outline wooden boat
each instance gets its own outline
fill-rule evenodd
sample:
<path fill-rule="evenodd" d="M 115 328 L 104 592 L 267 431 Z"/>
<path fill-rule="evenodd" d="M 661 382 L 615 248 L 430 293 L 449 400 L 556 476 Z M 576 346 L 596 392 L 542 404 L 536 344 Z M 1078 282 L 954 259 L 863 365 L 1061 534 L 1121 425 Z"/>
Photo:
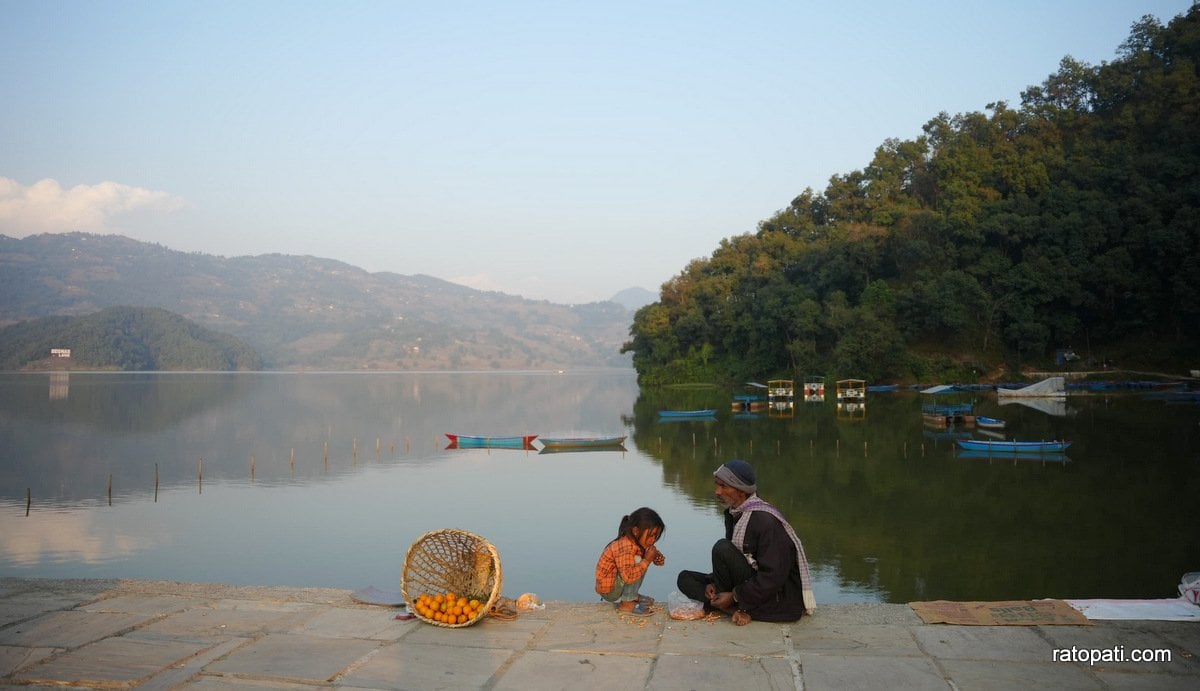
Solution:
<path fill-rule="evenodd" d="M 538 435 L 509 436 L 487 436 L 465 435 L 446 433 L 445 435 L 450 441 L 450 448 L 500 448 L 533 450 L 532 442 L 536 439 Z"/>
<path fill-rule="evenodd" d="M 1006 426 L 1006 422 L 1004 420 L 983 416 L 975 416 L 975 423 L 977 427 L 989 429 L 1002 429 Z"/>
<path fill-rule="evenodd" d="M 611 437 L 579 437 L 557 438 L 541 438 L 541 442 L 545 448 L 557 449 L 570 448 L 583 448 L 614 447 L 621 446 L 626 438 L 625 436 L 613 436 Z"/>
<path fill-rule="evenodd" d="M 700 410 L 662 410 L 658 411 L 660 418 L 676 419 L 697 418 L 715 417 L 717 413 L 716 409 L 702 409 Z"/>
<path fill-rule="evenodd" d="M 1071 441 L 998 441 L 963 439 L 957 439 L 956 442 L 960 448 L 969 451 L 989 452 L 996 453 L 1000 452 L 1009 453 L 1032 454 L 1062 453 L 1071 445 Z"/>

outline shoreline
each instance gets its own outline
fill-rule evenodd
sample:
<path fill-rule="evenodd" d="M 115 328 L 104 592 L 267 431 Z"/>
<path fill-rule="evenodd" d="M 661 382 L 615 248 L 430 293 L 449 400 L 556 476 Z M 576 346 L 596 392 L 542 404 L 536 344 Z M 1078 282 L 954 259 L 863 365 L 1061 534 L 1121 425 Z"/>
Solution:
<path fill-rule="evenodd" d="M 396 618 L 397 608 L 354 602 L 350 590 L 121 579 L 52 579 L 0 577 L 0 685 L 188 689 L 250 687 L 411 689 L 418 688 L 552 689 L 827 688 L 909 689 L 940 688 L 1200 688 L 1200 627 L 1193 621 L 1093 621 L 1080 625 L 969 626 L 925 623 L 910 605 L 875 603 L 823 605 L 797 623 L 733 625 L 728 619 L 684 621 L 670 619 L 660 606 L 651 617 L 622 616 L 605 604 L 550 601 L 509 621 L 487 617 L 472 626 L 454 629 Z M 1158 652 L 1156 661 L 1133 660 L 1143 652 Z"/>

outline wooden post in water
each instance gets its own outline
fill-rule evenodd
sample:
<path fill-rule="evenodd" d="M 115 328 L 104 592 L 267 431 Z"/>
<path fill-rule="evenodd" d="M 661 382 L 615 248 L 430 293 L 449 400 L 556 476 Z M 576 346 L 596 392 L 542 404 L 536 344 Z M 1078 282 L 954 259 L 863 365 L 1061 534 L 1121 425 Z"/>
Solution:
<path fill-rule="evenodd" d="M 203 466 L 203 459 L 200 457 L 198 467 L 198 493 L 202 494 L 202 488 Z"/>
<path fill-rule="evenodd" d="M 377 437 L 375 450 L 377 459 L 378 461 L 380 457 L 381 445 L 380 438 Z"/>
<path fill-rule="evenodd" d="M 30 516 L 31 502 L 31 488 L 27 488 L 27 494 L 26 517 Z"/>
<path fill-rule="evenodd" d="M 868 453 L 868 442 L 864 440 L 863 446 L 864 454 L 864 458 L 867 457 Z"/>
<path fill-rule="evenodd" d="M 906 440 L 903 444 L 903 456 L 906 460 L 907 456 L 907 442 Z"/>
<path fill-rule="evenodd" d="M 328 442 L 325 442 L 324 447 L 324 452 L 323 457 L 326 468 L 328 465 L 329 454 L 328 451 Z"/>
<path fill-rule="evenodd" d="M 295 461 L 295 451 L 294 447 L 291 448 L 290 459 L 290 464 L 294 469 Z"/>
<path fill-rule="evenodd" d="M 252 482 L 255 478 L 255 458 L 253 454 L 250 459 L 250 475 Z"/>
<path fill-rule="evenodd" d="M 921 445 L 921 457 L 924 458 L 925 454 L 925 445 L 923 442 Z"/>
<path fill-rule="evenodd" d="M 781 440 L 777 440 L 777 456 L 782 454 L 781 453 Z"/>
<path fill-rule="evenodd" d="M 111 506 L 112 504 L 112 474 L 110 473 L 108 477 L 107 496 L 108 494 L 108 505 Z"/>
<path fill-rule="evenodd" d="M 159 485 L 159 467 L 157 461 L 155 464 L 155 486 L 154 501 L 156 504 L 158 495 Z"/>
<path fill-rule="evenodd" d="M 353 437 L 352 442 L 352 463 L 356 465 L 357 459 L 357 439 Z"/>
<path fill-rule="evenodd" d="M 839 437 L 836 441 L 836 457 L 840 459 L 840 439 Z"/>

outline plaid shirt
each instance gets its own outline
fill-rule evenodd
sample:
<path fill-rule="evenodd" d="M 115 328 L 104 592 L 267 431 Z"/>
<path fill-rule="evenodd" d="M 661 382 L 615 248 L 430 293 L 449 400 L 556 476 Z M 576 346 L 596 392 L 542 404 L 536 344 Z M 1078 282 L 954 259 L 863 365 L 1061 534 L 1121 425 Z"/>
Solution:
<path fill-rule="evenodd" d="M 622 536 L 610 542 L 602 552 L 595 569 L 595 588 L 597 593 L 602 595 L 611 592 L 615 586 L 618 573 L 623 582 L 627 584 L 635 582 L 642 577 L 651 564 L 662 566 L 665 562 L 664 556 L 658 552 L 652 560 L 644 560 L 644 551 L 631 536 Z"/>

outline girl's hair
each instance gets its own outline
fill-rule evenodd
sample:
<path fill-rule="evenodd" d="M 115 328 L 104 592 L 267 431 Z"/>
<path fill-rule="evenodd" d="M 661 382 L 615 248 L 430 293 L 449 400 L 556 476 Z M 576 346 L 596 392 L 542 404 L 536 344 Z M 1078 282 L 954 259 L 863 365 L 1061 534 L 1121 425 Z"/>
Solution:
<path fill-rule="evenodd" d="M 630 514 L 622 517 L 619 527 L 618 538 L 625 536 L 632 536 L 632 529 L 636 527 L 643 532 L 654 529 L 659 529 L 660 535 L 665 532 L 665 525 L 660 516 L 653 509 L 646 507 L 640 507 Z"/>

